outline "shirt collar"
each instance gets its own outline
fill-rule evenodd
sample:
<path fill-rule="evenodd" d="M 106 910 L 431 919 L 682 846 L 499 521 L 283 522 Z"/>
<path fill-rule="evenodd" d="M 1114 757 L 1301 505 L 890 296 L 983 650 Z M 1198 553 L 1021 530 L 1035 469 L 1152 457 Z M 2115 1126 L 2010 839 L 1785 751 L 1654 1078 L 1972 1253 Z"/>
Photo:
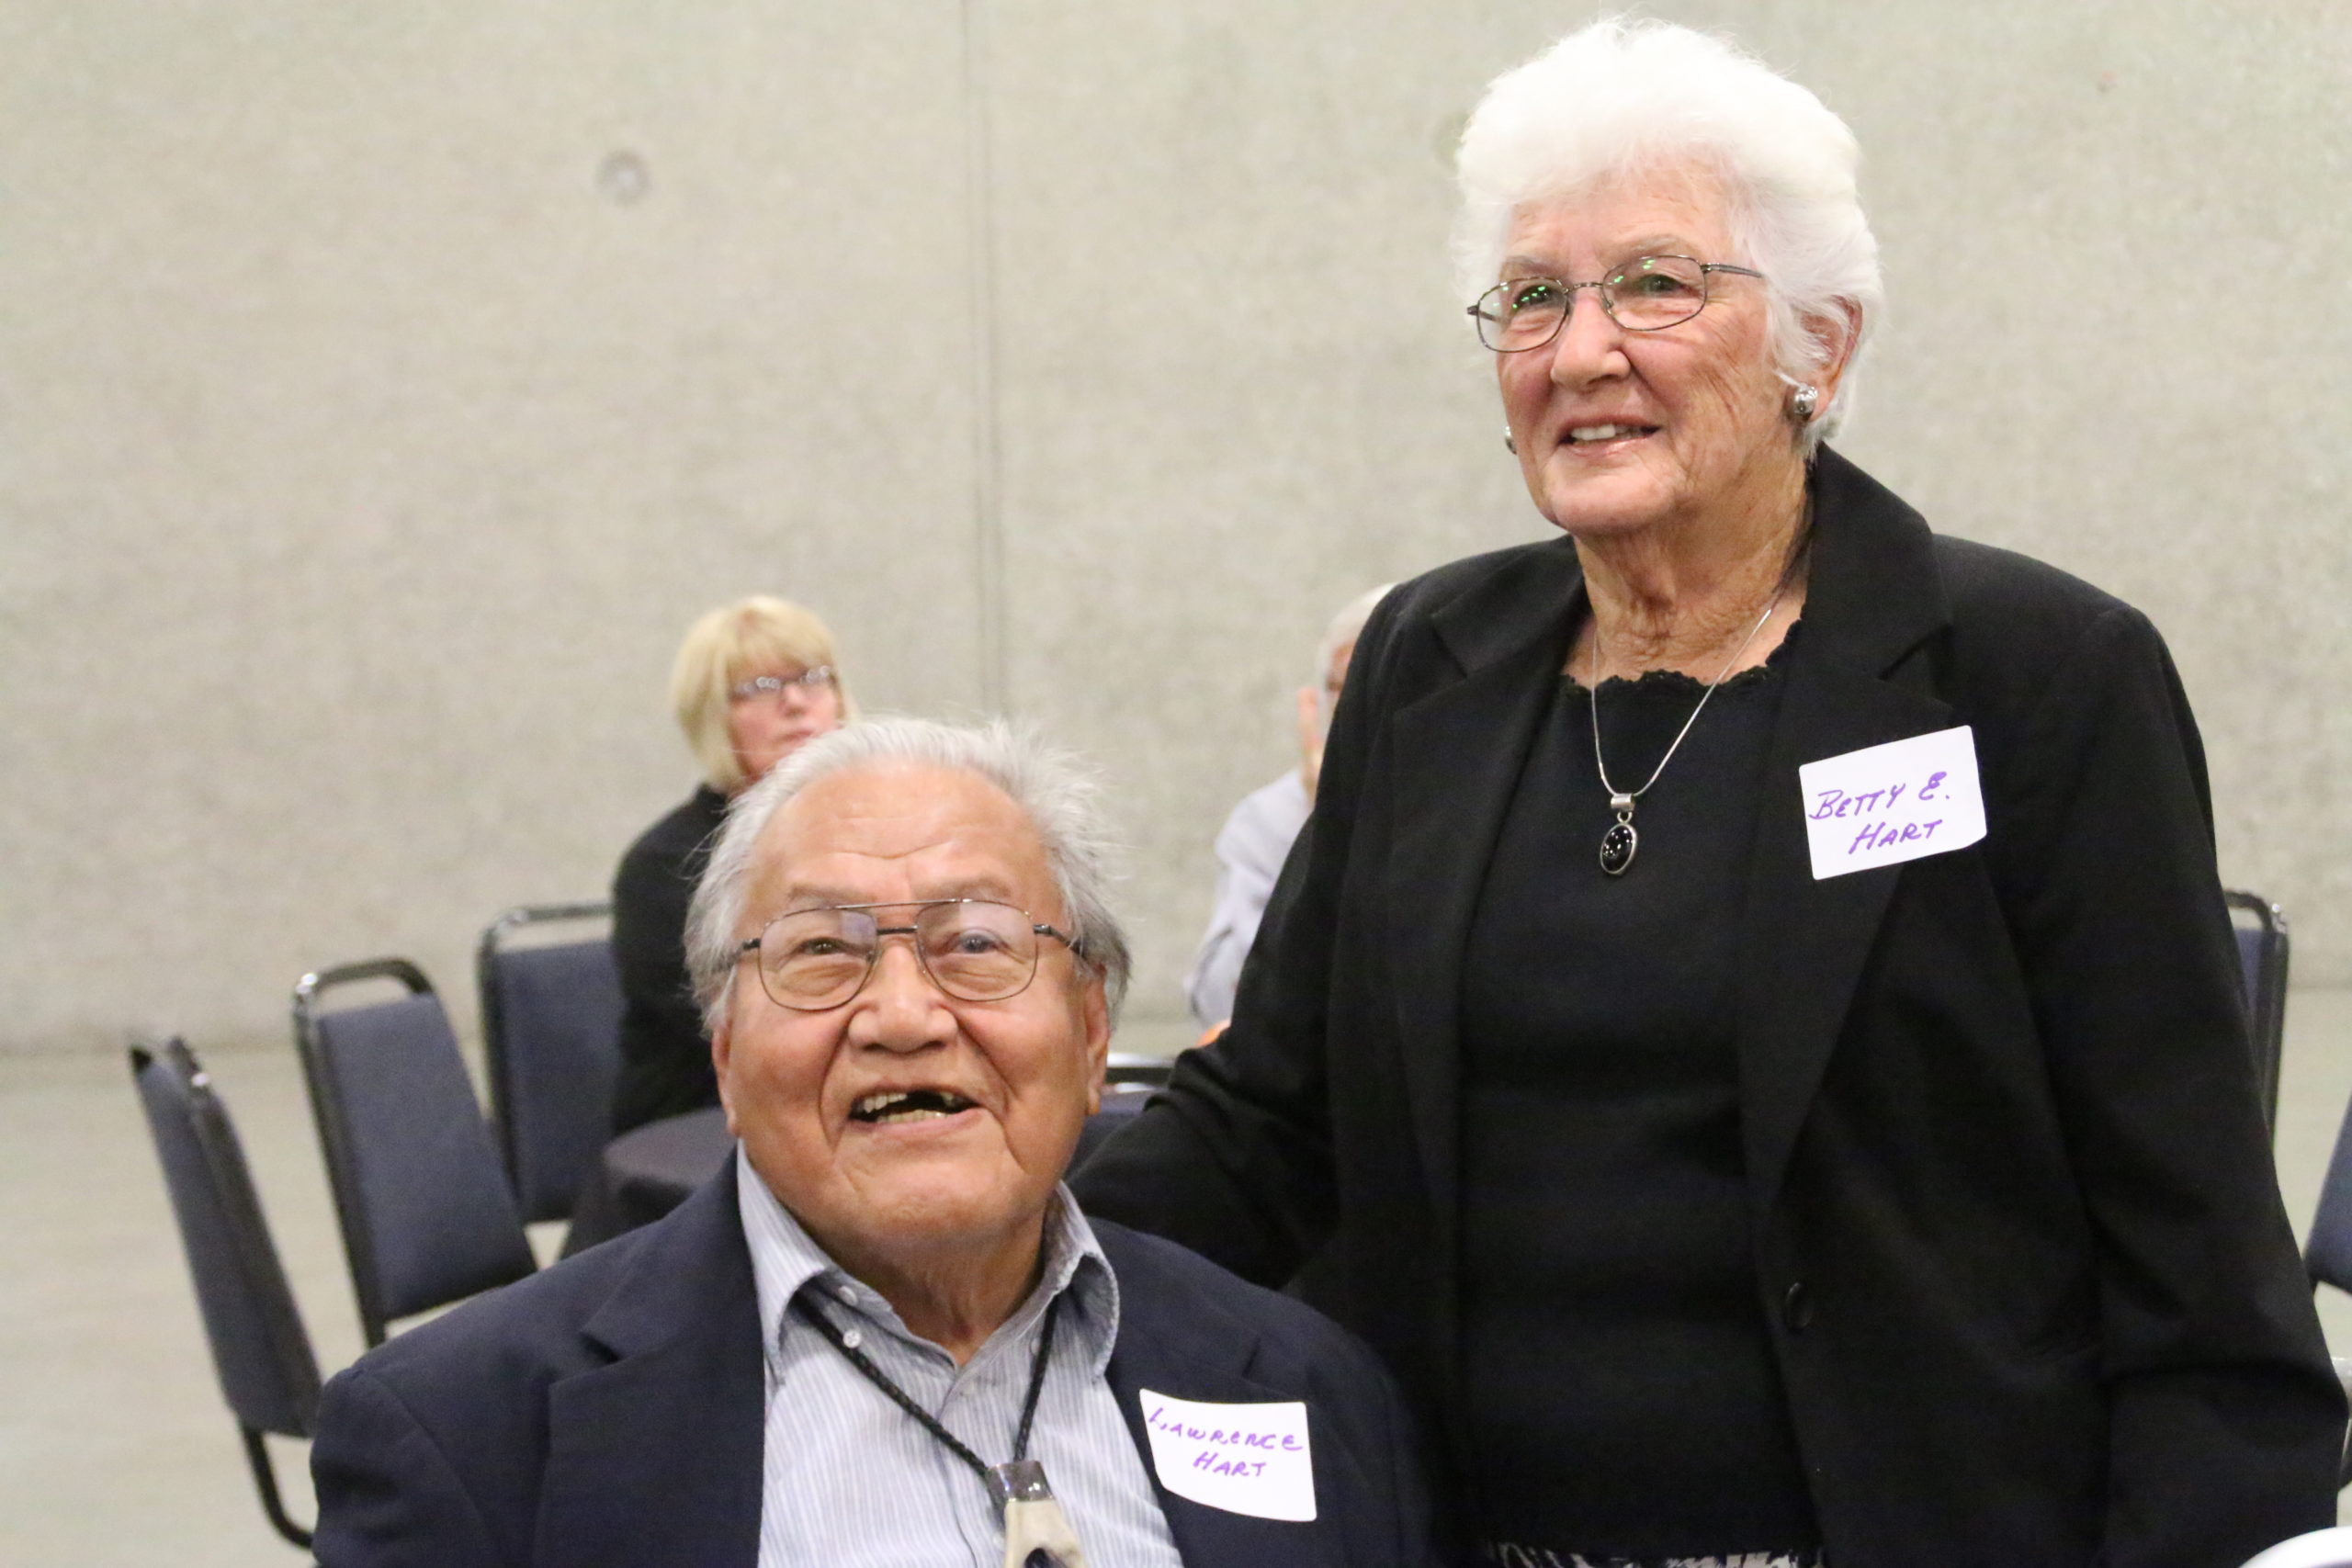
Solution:
<path fill-rule="evenodd" d="M 752 1264 L 765 1359 L 773 1375 L 786 1308 L 794 1296 L 814 1282 L 829 1302 L 846 1305 L 901 1337 L 913 1339 L 880 1292 L 848 1274 L 820 1247 L 754 1169 L 739 1143 L 736 1162 L 739 1213 Z M 1091 1372 L 1099 1376 L 1107 1363 L 1118 1328 L 1119 1303 L 1117 1283 L 1108 1259 L 1065 1183 L 1056 1185 L 1044 1233 L 1046 1260 L 1040 1285 L 997 1332 L 1020 1331 L 1042 1313 L 1046 1303 L 1067 1292 L 1069 1296 L 1056 1334 L 1085 1348 Z"/>

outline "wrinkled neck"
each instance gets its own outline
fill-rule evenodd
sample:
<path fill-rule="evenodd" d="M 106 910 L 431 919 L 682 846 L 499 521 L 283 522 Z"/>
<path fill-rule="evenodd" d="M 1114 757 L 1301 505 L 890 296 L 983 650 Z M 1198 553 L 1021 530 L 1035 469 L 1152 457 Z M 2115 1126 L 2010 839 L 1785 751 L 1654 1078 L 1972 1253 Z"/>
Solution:
<path fill-rule="evenodd" d="M 1045 1214 L 1040 1213 L 1002 1242 L 898 1249 L 862 1247 L 852 1242 L 838 1247 L 820 1237 L 820 1244 L 845 1270 L 884 1297 L 911 1334 L 938 1346 L 962 1366 L 1012 1316 L 1035 1288 L 1043 1274 Z"/>
<path fill-rule="evenodd" d="M 1803 609 L 1804 584 L 1801 547 L 1806 516 L 1803 469 L 1797 465 L 1784 483 L 1742 504 L 1620 535 L 1580 536 L 1576 540 L 1592 612 L 1571 654 L 1567 673 L 1587 682 L 1668 668 L 1710 682 L 1726 671 L 1762 662 Z M 1770 618 L 1758 626 L 1770 604 Z"/>

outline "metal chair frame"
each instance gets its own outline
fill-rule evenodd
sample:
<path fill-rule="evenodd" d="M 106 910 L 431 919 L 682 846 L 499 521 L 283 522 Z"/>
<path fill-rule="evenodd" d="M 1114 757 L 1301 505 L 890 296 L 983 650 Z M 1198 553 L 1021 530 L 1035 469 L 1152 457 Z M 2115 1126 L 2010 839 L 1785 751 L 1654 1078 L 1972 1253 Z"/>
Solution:
<path fill-rule="evenodd" d="M 1114 1052 L 1108 1053 L 1105 1074 L 1106 1083 L 1114 1085 L 1145 1085 L 1153 1089 L 1165 1088 L 1173 1066 L 1171 1059 L 1135 1053 Z"/>
<path fill-rule="evenodd" d="M 402 958 L 382 958 L 305 975 L 293 998 L 295 1033 L 336 1205 L 363 1330 L 370 1346 L 382 1343 L 393 1318 L 409 1316 L 526 1276 L 536 1269 L 534 1255 L 439 997 L 419 967 Z M 323 1010 L 321 998 L 337 987 L 374 979 L 397 982 L 409 995 L 382 1008 L 425 1002 L 440 1035 L 413 1064 L 399 1064 L 397 1087 L 378 1080 L 365 1094 L 414 1093 L 447 1120 L 437 1135 L 428 1132 L 433 1122 L 405 1122 L 398 1102 L 344 1104 L 345 1089 L 359 1093 L 363 1079 L 343 1080 L 370 1056 L 343 1048 L 335 1024 L 375 1009 Z M 372 1171 L 368 1162 L 383 1159 L 441 1161 L 429 1168 Z M 421 1209 L 403 1199 L 383 1206 L 409 1182 Z M 418 1134 L 439 1139 L 429 1149 L 401 1146 Z M 415 1250 L 418 1242 L 445 1249 L 429 1262 Z M 354 1111 L 392 1114 L 393 1121 L 363 1120 Z M 392 1135 L 390 1146 L 376 1147 L 379 1132 Z M 389 1047 L 403 1054 L 412 1042 L 396 1042 Z M 379 1235 L 379 1219 L 399 1228 Z M 380 1020 L 354 1026 L 372 1032 Z M 407 1227 L 428 1226 L 429 1237 Z"/>
<path fill-rule="evenodd" d="M 174 1036 L 153 1050 L 136 1044 L 128 1051 L 134 1087 L 148 1069 L 158 1065 L 179 1078 L 188 1100 L 188 1127 L 204 1159 L 212 1196 L 224 1220 L 248 1288 L 264 1300 L 261 1338 L 277 1361 L 278 1373 L 297 1394 L 299 1429 L 280 1435 L 307 1438 L 320 1387 L 314 1352 L 293 1301 L 233 1125 L 199 1061 L 182 1039 Z M 263 1432 L 232 1410 L 264 1512 L 278 1536 L 304 1551 L 312 1545 L 312 1533 L 295 1522 L 288 1512 Z M 183 1228 L 182 1240 L 193 1274 L 200 1266 Z M 282 1304 L 283 1316 L 268 1309 Z"/>
<path fill-rule="evenodd" d="M 293 992 L 292 1013 L 314 1123 L 322 1143 L 366 1342 L 371 1348 L 385 1341 L 388 1320 L 380 1308 L 384 1292 L 375 1266 L 375 1249 L 364 1197 L 354 1186 L 352 1152 L 346 1139 L 347 1116 L 329 1075 L 321 1069 L 320 997 L 336 987 L 374 979 L 396 980 L 413 994 L 437 995 L 426 975 L 412 961 L 392 957 L 345 964 L 303 975 Z"/>
<path fill-rule="evenodd" d="M 2256 1082 L 2266 1123 L 2275 1136 L 2290 946 L 2287 919 L 2278 906 L 2256 894 L 2237 890 L 2224 890 L 2224 899 L 2232 910 L 2252 914 L 2263 936 L 2265 953 L 2255 981 L 2246 997 L 2250 1039 L 2255 1054 Z"/>
<path fill-rule="evenodd" d="M 491 1119 L 502 1160 L 520 1202 L 525 1195 L 521 1189 L 514 1072 L 509 1054 L 503 998 L 493 976 L 496 962 L 511 935 L 533 925 L 610 918 L 614 908 L 609 900 L 514 907 L 501 913 L 482 932 L 476 948 L 476 971 L 491 1106 Z"/>

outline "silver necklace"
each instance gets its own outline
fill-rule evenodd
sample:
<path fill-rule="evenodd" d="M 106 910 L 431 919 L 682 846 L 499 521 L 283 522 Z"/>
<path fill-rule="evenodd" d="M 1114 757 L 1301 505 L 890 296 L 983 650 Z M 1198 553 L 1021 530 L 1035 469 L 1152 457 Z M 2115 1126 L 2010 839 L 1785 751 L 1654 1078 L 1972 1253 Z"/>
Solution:
<path fill-rule="evenodd" d="M 1622 876 L 1634 862 L 1638 847 L 1638 835 L 1633 822 L 1637 800 L 1656 784 L 1718 688 L 1729 678 L 1750 645 L 1775 611 L 1786 591 L 1789 576 L 1785 573 L 1764 611 L 1699 701 L 1649 777 L 1637 790 L 1622 792 L 1610 781 L 1602 753 L 1598 711 L 1601 653 L 1598 615 L 1593 615 L 1589 709 L 1597 773 L 1616 818 L 1601 839 L 1598 858 L 1600 867 L 1609 877 Z"/>

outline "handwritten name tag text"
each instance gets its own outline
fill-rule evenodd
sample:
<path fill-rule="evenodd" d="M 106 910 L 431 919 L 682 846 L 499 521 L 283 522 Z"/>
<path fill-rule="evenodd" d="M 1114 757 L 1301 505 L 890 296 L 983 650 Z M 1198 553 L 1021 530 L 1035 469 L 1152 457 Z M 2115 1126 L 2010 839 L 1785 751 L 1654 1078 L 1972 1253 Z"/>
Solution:
<path fill-rule="evenodd" d="M 1146 1389 L 1137 1391 L 1156 1471 L 1168 1492 L 1224 1510 L 1272 1519 L 1309 1521 L 1317 1517 L 1306 1407 L 1303 1402 L 1220 1404 L 1181 1400 Z"/>
<path fill-rule="evenodd" d="M 1966 847 L 1984 838 L 1985 828 L 1972 729 L 1961 727 L 1854 751 L 1804 765 L 1800 770 L 1812 866 L 1816 880 Z"/>

